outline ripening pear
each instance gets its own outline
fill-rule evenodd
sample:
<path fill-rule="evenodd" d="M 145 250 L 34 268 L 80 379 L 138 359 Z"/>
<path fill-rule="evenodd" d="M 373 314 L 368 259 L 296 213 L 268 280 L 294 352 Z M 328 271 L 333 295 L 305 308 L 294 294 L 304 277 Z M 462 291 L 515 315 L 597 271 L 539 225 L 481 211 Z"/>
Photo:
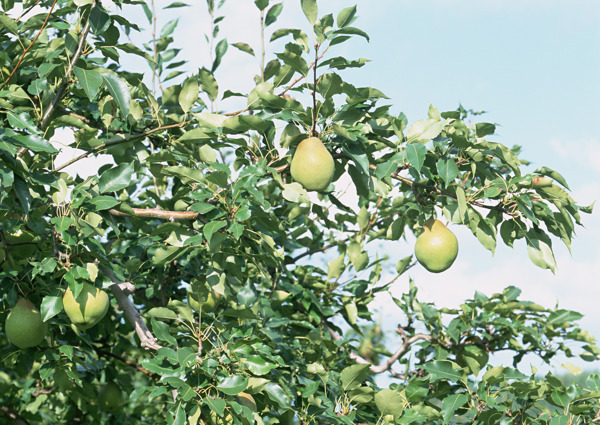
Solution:
<path fill-rule="evenodd" d="M 70 288 L 67 289 L 63 297 L 63 305 L 64 309 L 72 323 L 80 330 L 85 330 L 97 324 L 106 314 L 110 304 L 108 296 L 106 292 L 84 281 L 83 286 L 81 291 L 75 299 Z"/>
<path fill-rule="evenodd" d="M 199 294 L 192 291 L 191 286 L 188 290 L 188 304 L 193 310 L 197 311 L 201 311 L 207 313 L 214 312 L 217 308 L 219 304 L 221 295 L 217 292 L 211 289 L 205 293 Z"/>
<path fill-rule="evenodd" d="M 46 336 L 47 326 L 42 320 L 41 314 L 30 301 L 23 299 L 19 299 L 16 304 L 12 309 L 7 318 L 5 324 L 5 332 L 10 342 L 20 348 L 26 348 L 35 346 L 41 343 Z"/>
<path fill-rule="evenodd" d="M 300 142 L 292 159 L 290 171 L 293 178 L 307 190 L 312 191 L 321 191 L 327 188 L 333 179 L 335 168 L 334 159 L 318 137 L 310 137 Z"/>
<path fill-rule="evenodd" d="M 438 220 L 431 219 L 426 221 L 423 227 L 423 231 L 417 239 L 414 250 L 417 259 L 429 272 L 438 273 L 447 270 L 454 262 L 458 254 L 458 242 L 456 237 L 443 223 Z"/>
<path fill-rule="evenodd" d="M 113 413 L 119 411 L 123 402 L 123 395 L 121 389 L 113 382 L 108 382 L 102 389 L 99 394 L 98 402 L 101 408 L 106 411 Z"/>

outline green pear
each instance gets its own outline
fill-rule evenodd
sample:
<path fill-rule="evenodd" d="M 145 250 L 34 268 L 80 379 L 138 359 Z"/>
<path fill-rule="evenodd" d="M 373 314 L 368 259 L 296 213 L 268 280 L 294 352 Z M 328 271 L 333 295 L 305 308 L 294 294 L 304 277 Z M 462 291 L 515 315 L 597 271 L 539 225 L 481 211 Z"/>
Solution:
<path fill-rule="evenodd" d="M 447 270 L 454 262 L 458 254 L 458 242 L 456 237 L 442 222 L 432 219 L 426 222 L 423 227 L 423 231 L 417 239 L 414 250 L 417 259 L 429 272 L 438 273 Z"/>
<path fill-rule="evenodd" d="M 46 336 L 47 326 L 42 320 L 41 314 L 30 301 L 23 299 L 19 299 L 7 317 L 5 324 L 5 332 L 10 342 L 20 348 L 26 348 L 35 346 L 41 343 Z"/>
<path fill-rule="evenodd" d="M 320 139 L 314 137 L 310 137 L 300 142 L 292 159 L 290 171 L 293 178 L 307 190 L 312 191 L 321 191 L 327 188 L 333 179 L 335 168 L 335 164 L 333 158 Z"/>
<path fill-rule="evenodd" d="M 123 403 L 123 395 L 121 389 L 113 382 L 108 382 L 102 389 L 99 394 L 98 401 L 99 404 L 102 409 L 108 412 L 114 413 L 118 411 L 121 407 Z"/>
<path fill-rule="evenodd" d="M 221 294 L 211 289 L 205 293 L 201 294 L 198 294 L 192 291 L 191 286 L 188 290 L 188 303 L 191 308 L 196 311 L 200 311 L 209 313 L 214 312 L 217 308 L 219 304 Z"/>
<path fill-rule="evenodd" d="M 85 330 L 97 324 L 106 314 L 110 304 L 108 296 L 106 292 L 84 281 L 83 288 L 75 299 L 70 288 L 67 289 L 63 297 L 63 305 L 64 309 L 72 323 L 80 330 Z"/>

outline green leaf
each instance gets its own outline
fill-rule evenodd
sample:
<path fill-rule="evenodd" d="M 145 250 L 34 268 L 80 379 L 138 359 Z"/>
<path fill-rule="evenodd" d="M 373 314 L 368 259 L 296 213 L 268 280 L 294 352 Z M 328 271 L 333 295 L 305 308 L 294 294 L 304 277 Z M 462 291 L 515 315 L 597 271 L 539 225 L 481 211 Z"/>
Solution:
<path fill-rule="evenodd" d="M 283 198 L 291 202 L 300 203 L 309 202 L 310 199 L 308 193 L 301 184 L 296 182 L 285 184 L 282 193 Z"/>
<path fill-rule="evenodd" d="M 251 46 L 246 43 L 239 42 L 237 43 L 232 43 L 231 45 L 236 48 L 253 56 L 255 55 L 255 54 Z"/>
<path fill-rule="evenodd" d="M 446 185 L 446 187 L 450 185 L 458 175 L 459 170 L 453 158 L 440 158 L 436 164 L 436 168 L 439 175 L 444 181 Z"/>
<path fill-rule="evenodd" d="M 342 387 L 344 391 L 349 391 L 357 388 L 361 386 L 366 379 L 369 373 L 370 364 L 357 364 L 346 367 L 342 370 L 340 374 L 340 379 L 342 383 Z"/>
<path fill-rule="evenodd" d="M 121 112 L 122 117 L 126 119 L 129 113 L 129 109 L 131 98 L 129 90 L 126 81 L 113 74 L 107 73 L 100 74 L 104 80 L 105 85 L 114 99 L 117 103 Z"/>
<path fill-rule="evenodd" d="M 311 25 L 314 25 L 317 19 L 318 15 L 318 8 L 316 0 L 301 0 L 301 6 L 304 13 Z"/>
<path fill-rule="evenodd" d="M 445 422 L 449 422 L 452 417 L 458 409 L 465 405 L 470 399 L 468 395 L 464 394 L 454 394 L 444 398 L 441 405 L 443 417 Z"/>
<path fill-rule="evenodd" d="M 174 31 L 178 24 L 179 19 L 174 19 L 169 21 L 163 26 L 161 30 L 160 37 L 158 38 L 162 38 L 170 36 Z"/>
<path fill-rule="evenodd" d="M 255 0 L 254 2 L 258 9 L 262 11 L 263 10 L 267 8 L 269 3 L 269 0 Z"/>
<path fill-rule="evenodd" d="M 177 342 L 173 336 L 169 332 L 169 326 L 163 322 L 157 321 L 153 316 L 151 319 L 152 328 L 155 336 L 159 339 L 167 342 L 177 347 Z"/>
<path fill-rule="evenodd" d="M 21 177 L 17 176 L 14 179 L 14 188 L 18 198 L 26 214 L 29 214 L 32 198 L 28 185 Z"/>
<path fill-rule="evenodd" d="M 279 3 L 270 8 L 266 16 L 264 24 L 266 28 L 267 27 L 272 24 L 276 21 L 278 16 L 281 14 L 283 7 L 283 3 Z"/>
<path fill-rule="evenodd" d="M 21 135 L 17 134 L 12 136 L 10 140 L 15 142 L 19 145 L 29 149 L 34 152 L 41 152 L 56 153 L 59 151 L 51 145 L 49 141 L 42 137 L 36 134 L 26 135 Z"/>
<path fill-rule="evenodd" d="M 369 159 L 366 153 L 361 149 L 357 143 L 343 143 L 342 149 L 345 154 L 352 159 L 357 169 L 359 169 L 363 174 L 368 175 L 369 173 L 369 165 L 370 167 Z"/>
<path fill-rule="evenodd" d="M 216 47 L 215 50 L 215 57 L 211 70 L 214 73 L 220 64 L 222 59 L 226 52 L 228 48 L 228 43 L 226 39 L 223 39 L 218 42 Z"/>
<path fill-rule="evenodd" d="M 132 183 L 132 177 L 135 172 L 133 165 L 125 163 L 103 172 L 99 178 L 98 185 L 100 193 L 102 193 L 118 191 L 127 187 Z"/>
<path fill-rule="evenodd" d="M 249 356 L 249 357 L 245 359 L 245 363 L 249 370 L 255 375 L 259 375 L 259 376 L 268 374 L 274 368 L 277 366 L 268 362 L 259 355 Z"/>
<path fill-rule="evenodd" d="M 17 114 L 15 111 L 10 111 L 9 109 L 6 113 L 9 123 L 13 128 L 25 129 L 32 133 L 37 134 L 40 132 L 29 115 L 25 112 L 21 112 Z"/>
<path fill-rule="evenodd" d="M 273 382 L 270 382 L 265 385 L 264 393 L 265 392 L 269 398 L 279 404 L 282 409 L 290 409 L 290 399 L 288 395 L 284 392 L 280 385 Z"/>
<path fill-rule="evenodd" d="M 211 101 L 215 101 L 218 95 L 219 89 L 217 82 L 212 72 L 204 68 L 200 68 L 198 75 L 198 80 L 200 84 L 201 89 L 208 95 Z"/>
<path fill-rule="evenodd" d="M 89 99 L 92 100 L 95 98 L 102 83 L 102 75 L 98 72 L 91 70 L 85 70 L 78 67 L 74 67 L 73 71 L 80 85 L 81 85 Z"/>
<path fill-rule="evenodd" d="M 341 275 L 345 267 L 345 261 L 344 263 L 345 256 L 344 252 L 337 257 L 327 263 L 328 271 L 327 279 L 337 278 Z"/>
<path fill-rule="evenodd" d="M 89 17 L 90 27 L 92 31 L 95 35 L 99 35 L 105 32 L 109 27 L 111 23 L 110 17 L 106 11 L 100 6 L 96 6 L 92 8 Z"/>
<path fill-rule="evenodd" d="M 364 37 L 367 41 L 371 41 L 367 33 L 362 30 L 359 29 L 354 27 L 345 27 L 334 31 L 334 33 L 332 34 L 339 35 L 358 35 Z"/>
<path fill-rule="evenodd" d="M 18 27 L 16 21 L 11 18 L 4 13 L 0 12 L 0 23 L 3 28 L 15 35 L 18 35 Z"/>
<path fill-rule="evenodd" d="M 227 225 L 228 224 L 224 221 L 214 221 L 206 224 L 203 228 L 203 232 L 208 242 L 210 243 L 212 238 L 214 234 Z"/>
<path fill-rule="evenodd" d="M 526 239 L 527 241 L 527 250 L 529 257 L 534 264 L 543 269 L 550 269 L 554 274 L 556 267 L 556 263 L 553 252 L 550 238 L 545 233 L 540 230 L 534 229 L 530 229 L 527 233 Z"/>
<path fill-rule="evenodd" d="M 98 196 L 91 199 L 85 203 L 90 205 L 94 211 L 99 211 L 109 209 L 114 207 L 120 203 L 120 201 L 111 196 L 104 195 Z"/>
<path fill-rule="evenodd" d="M 178 100 L 180 105 L 182 109 L 185 113 L 189 112 L 191 108 L 198 98 L 199 91 L 198 80 L 193 76 L 185 80 L 181 92 L 179 93 Z"/>
<path fill-rule="evenodd" d="M 223 378 L 219 380 L 219 384 L 217 385 L 217 389 L 229 395 L 236 395 L 243 391 L 247 388 L 248 382 L 248 378 L 244 376 L 238 375 L 232 375 Z"/>
<path fill-rule="evenodd" d="M 357 10 L 356 4 L 355 6 L 348 7 L 339 12 L 337 19 L 337 25 L 340 29 L 350 24 L 355 20 L 355 17 Z"/>
<path fill-rule="evenodd" d="M 563 324 L 568 323 L 579 320 L 584 317 L 581 313 L 568 310 L 560 309 L 552 312 L 549 316 L 545 324 L 548 328 L 549 326 L 552 330 L 555 326 L 559 326 Z"/>
<path fill-rule="evenodd" d="M 407 143 L 419 142 L 420 143 L 425 143 L 433 139 L 438 136 L 447 124 L 449 120 L 424 119 L 426 120 L 415 121 L 410 127 L 407 133 Z"/>
<path fill-rule="evenodd" d="M 564 187 L 569 190 L 571 190 L 570 189 L 565 179 L 561 174 L 554 170 L 544 166 L 537 170 L 536 173 L 538 173 L 544 176 L 546 176 L 550 177 L 561 184 Z"/>
<path fill-rule="evenodd" d="M 375 395 L 375 401 L 376 405 L 382 416 L 388 415 L 392 415 L 396 419 L 401 416 L 404 409 L 404 400 L 401 394 L 397 391 L 388 388 L 380 391 Z"/>
<path fill-rule="evenodd" d="M 426 364 L 422 367 L 431 375 L 432 380 L 437 381 L 435 380 L 446 379 L 453 382 L 464 381 L 466 378 L 465 374 L 459 369 L 457 365 L 450 361 L 446 360 L 438 360 Z"/>
<path fill-rule="evenodd" d="M 48 295 L 43 298 L 41 305 L 41 310 L 42 320 L 45 322 L 56 315 L 60 313 L 63 309 L 62 296 L 52 296 Z"/>
<path fill-rule="evenodd" d="M 414 143 L 406 145 L 404 152 L 406 156 L 405 162 L 407 162 L 419 172 L 420 172 L 424 163 L 427 151 L 427 149 L 424 145 Z"/>

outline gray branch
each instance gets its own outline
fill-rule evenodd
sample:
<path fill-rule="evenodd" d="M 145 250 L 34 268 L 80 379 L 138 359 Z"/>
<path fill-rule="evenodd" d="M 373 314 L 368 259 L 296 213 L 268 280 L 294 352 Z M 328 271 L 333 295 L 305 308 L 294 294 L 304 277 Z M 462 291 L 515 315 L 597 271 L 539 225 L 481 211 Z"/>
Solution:
<path fill-rule="evenodd" d="M 135 290 L 135 286 L 129 282 L 123 282 L 119 281 L 111 270 L 105 267 L 99 266 L 105 276 L 109 278 L 114 283 L 110 288 L 125 316 L 132 325 L 140 340 L 141 346 L 147 350 L 157 350 L 162 348 L 157 342 L 157 340 L 148 328 L 134 305 L 132 299 L 128 296 Z"/>

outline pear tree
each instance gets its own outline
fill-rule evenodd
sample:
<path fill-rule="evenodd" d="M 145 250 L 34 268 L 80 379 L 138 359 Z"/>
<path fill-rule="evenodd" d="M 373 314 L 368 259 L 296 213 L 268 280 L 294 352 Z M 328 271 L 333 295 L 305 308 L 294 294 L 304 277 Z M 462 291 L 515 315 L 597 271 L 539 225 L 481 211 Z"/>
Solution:
<path fill-rule="evenodd" d="M 246 22 L 261 34 L 261 43 L 251 45 L 222 33 L 224 1 L 206 0 L 206 28 L 197 25 L 210 52 L 198 69 L 187 70 L 191 52 L 180 49 L 175 32 L 189 5 L 182 1 L 94 0 L 0 0 L 0 422 L 16 424 L 283 424 L 578 424 L 598 422 L 600 378 L 596 373 L 572 385 L 559 379 L 556 372 L 523 372 L 523 360 L 534 358 L 547 365 L 560 356 L 597 362 L 600 352 L 592 335 L 579 327 L 580 313 L 523 299 L 516 285 L 497 293 L 477 292 L 456 309 L 421 301 L 410 271 L 419 266 L 440 273 L 453 266 L 460 243 L 452 231 L 463 226 L 483 248 L 493 252 L 499 243 L 515 248 L 536 266 L 555 271 L 554 244 L 570 245 L 576 228 L 592 210 L 572 199 L 566 179 L 550 167 L 528 168 L 518 146 L 507 147 L 484 116 L 463 107 L 442 111 L 432 105 L 417 121 L 391 112 L 393 101 L 377 88 L 355 85 L 346 71 L 365 72 L 366 59 L 343 56 L 341 46 L 354 38 L 370 39 L 361 28 L 356 6 L 348 5 L 335 13 L 323 13 L 316 0 L 299 0 L 304 20 L 297 29 L 280 26 L 278 19 L 290 3 L 272 0 L 248 2 L 255 12 Z M 407 289 L 394 299 L 398 344 L 385 340 L 371 301 L 399 284 Z M 234 50 L 254 61 L 256 72 L 236 76 L 249 82 L 253 89 L 239 93 L 222 77 L 226 59 Z M 380 244 L 399 242 L 413 234 L 420 239 L 398 258 L 391 258 Z M 99 156 L 110 159 L 88 178 L 75 173 L 72 167 Z M 357 198 L 355 206 L 342 199 L 341 181 L 349 182 Z M 176 11 L 179 18 L 163 23 L 162 15 Z"/>

